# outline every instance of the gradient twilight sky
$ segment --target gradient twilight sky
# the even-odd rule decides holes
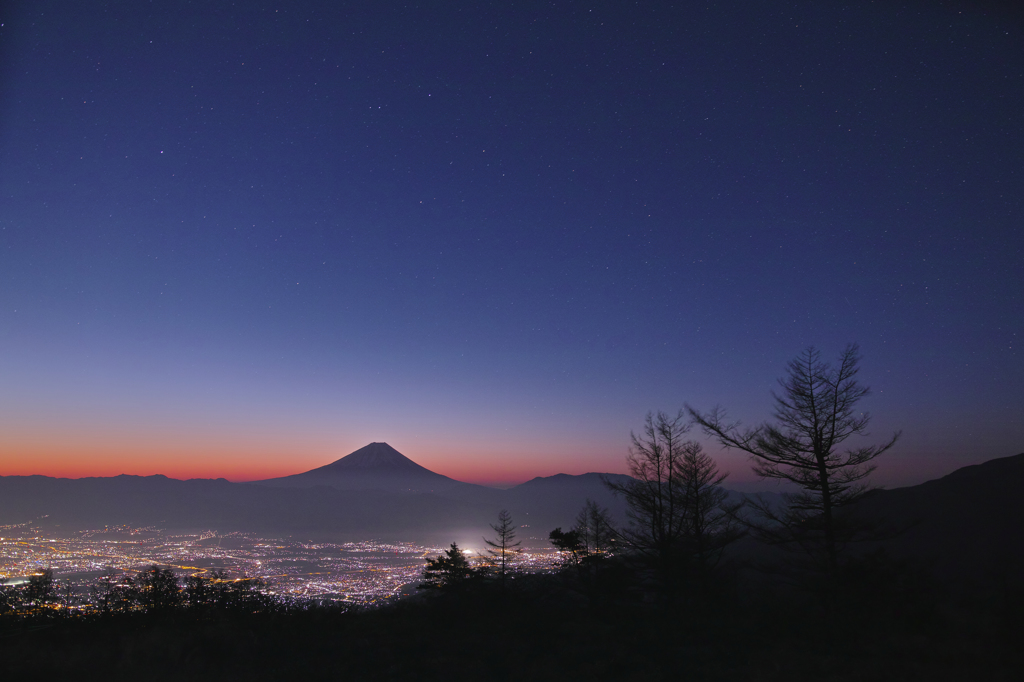
[[[0,25],[0,474],[107,475],[126,473],[246,480],[295,473],[328,463],[372,441],[385,441],[430,470],[477,483],[511,483],[560,472],[624,471],[629,437],[649,411],[720,405],[748,424],[765,419],[785,363],[811,344],[833,359],[849,341],[860,343],[876,440],[902,428],[904,437],[880,467],[878,483],[913,484],[968,464],[1024,452],[1024,55],[1021,17],[995,3],[855,2],[680,3],[486,2],[39,2],[5,2]],[[719,461],[738,484],[752,479],[745,457],[723,452]]]

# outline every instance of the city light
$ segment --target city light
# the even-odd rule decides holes
[[[151,527],[116,526],[81,531],[65,538],[45,536],[30,524],[0,527],[0,581],[10,586],[26,581],[30,575],[49,569],[61,587],[74,593],[79,602],[89,600],[90,588],[104,575],[133,574],[155,565],[172,569],[179,577],[223,571],[233,577],[260,578],[266,582],[266,592],[287,599],[342,602],[364,605],[378,605],[415,592],[427,560],[443,552],[445,548],[425,546],[409,542],[386,542],[378,540],[339,543],[265,537],[252,533],[219,533],[208,529],[191,532],[172,532]],[[560,562],[558,552],[536,550],[517,554],[513,562],[514,570],[526,573],[550,571]],[[473,564],[485,565],[486,559],[478,555],[469,557]]]

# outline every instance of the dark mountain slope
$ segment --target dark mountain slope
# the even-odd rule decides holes
[[[958,469],[947,476],[912,487],[873,491],[861,503],[857,511],[871,517],[883,519],[890,529],[904,531],[886,544],[895,554],[920,558],[932,563],[939,574],[948,577],[994,577],[1014,567],[1019,572],[1024,565],[1024,546],[1020,541],[1024,520],[1024,453]]]
[[[580,475],[559,474],[552,476],[535,478],[508,490],[507,508],[516,516],[517,522],[530,525],[530,536],[544,539],[555,526],[567,529],[572,527],[578,514],[588,498],[607,509],[616,524],[626,523],[625,503],[622,498],[613,494],[602,481],[609,479],[618,482],[630,479],[626,475],[589,473]]]

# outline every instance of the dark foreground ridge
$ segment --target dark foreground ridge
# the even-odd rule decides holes
[[[917,558],[926,562],[939,576],[955,580],[1017,576],[1016,581],[1024,574],[1024,544],[1019,541],[1024,522],[1024,453],[961,468],[941,478],[910,487],[872,491],[860,504],[862,513],[874,518],[885,519],[898,536],[885,545],[897,556]]]
[[[10,679],[280,680],[289,679],[414,680],[479,680],[484,672],[487,680],[624,680],[807,681],[1018,679],[1024,663],[1017,645],[1022,634],[1020,615],[1004,607],[1020,608],[1020,588],[999,605],[970,595],[953,598],[927,585],[913,569],[891,567],[869,578],[885,577],[883,590],[870,589],[871,579],[857,586],[843,608],[824,614],[799,591],[753,579],[736,569],[673,604],[648,601],[635,582],[611,566],[601,592],[581,593],[571,573],[515,577],[504,590],[485,582],[458,592],[432,594],[381,609],[364,612],[317,606],[286,608],[263,604],[162,608],[69,620],[41,617],[22,621],[0,618],[0,655]]]

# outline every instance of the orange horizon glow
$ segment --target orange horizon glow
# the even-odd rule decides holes
[[[30,452],[16,459],[0,453],[0,476],[31,476],[35,475],[71,479],[125,475],[142,476],[161,475],[178,480],[223,478],[236,483],[255,481],[298,474],[336,461],[338,457],[308,465],[291,466],[286,463],[268,463],[263,466],[239,463],[234,465],[223,461],[238,453],[217,452],[186,458],[182,457],[173,462],[154,457],[144,464],[139,459],[149,460],[149,456],[139,457],[138,453],[114,453],[108,450],[101,454],[79,452],[63,461],[46,452]],[[416,462],[434,472],[459,481],[494,487],[506,487],[525,482],[534,478],[563,474],[577,475],[587,473],[625,473],[594,467],[547,466],[540,469],[519,465],[485,469],[481,467],[452,465],[438,466]]]
[[[207,479],[223,478],[233,482],[245,482],[298,474],[336,461],[366,444],[344,447],[316,441],[296,444],[258,442],[199,442],[177,439],[137,444],[135,438],[80,438],[73,444],[51,440],[23,439],[19,442],[0,442],[0,476],[22,476],[39,475],[60,478],[108,477],[122,475],[148,476],[161,475],[176,479],[202,478]],[[396,448],[410,459],[432,471],[460,481],[498,487],[511,486],[543,475],[595,473],[622,473],[623,457],[581,457],[557,459],[547,454],[513,446],[483,453],[473,447],[446,447],[436,443],[424,448]]]
[[[423,434],[372,428],[349,434],[269,431],[256,432],[252,429],[174,429],[145,426],[112,428],[107,425],[78,423],[61,428],[8,430],[0,440],[0,476],[38,475],[65,478],[162,475],[176,479],[202,478],[246,482],[299,474],[334,462],[372,442],[386,442],[416,463],[432,471],[459,481],[495,487],[509,487],[536,478],[560,474],[627,473],[628,442],[588,441],[577,438],[546,437],[535,440],[511,435],[497,441],[488,434],[464,433],[455,441],[436,433]],[[747,456],[733,451],[710,451],[723,472],[730,472],[728,482],[741,483],[754,482]]]
[[[73,443],[40,439],[6,440],[0,443],[0,476],[27,476],[36,475],[65,478],[163,475],[176,480],[221,478],[240,483],[298,474],[335,462],[368,443],[339,445],[322,438],[296,443],[291,438],[254,440],[218,439],[163,439],[157,443],[129,438],[78,438]],[[627,473],[625,459],[607,447],[583,447],[575,454],[559,448],[559,458],[525,443],[494,446],[488,451],[465,443],[450,447],[434,440],[420,445],[390,444],[417,464],[459,481],[494,487],[510,487],[535,478],[560,474]],[[954,458],[906,454],[881,463],[876,480],[884,479],[886,487],[902,487],[941,477],[966,464]],[[728,481],[744,484],[754,481],[746,457],[726,452],[715,455],[723,472],[733,470]]]

